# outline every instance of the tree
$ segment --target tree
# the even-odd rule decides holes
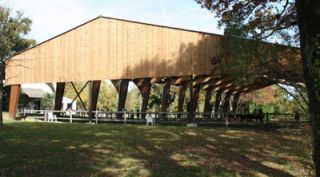
[[[150,93],[148,106],[148,110],[157,111],[159,111],[160,110],[161,100],[162,89],[161,89],[160,85],[156,84],[152,84]]]
[[[320,176],[320,92],[320,74],[319,57],[317,57],[317,46],[319,46],[320,22],[320,0],[270,0],[262,1],[254,0],[246,1],[236,0],[232,1],[224,0],[196,0],[196,2],[215,13],[219,19],[219,25],[221,26],[239,20],[239,17],[243,17],[241,29],[247,33],[250,36],[260,40],[278,41],[281,42],[287,41],[295,43],[300,46],[301,57],[305,83],[307,89],[308,99],[308,105],[309,115],[312,133],[313,157],[315,168],[316,176]]]
[[[3,81],[5,73],[6,62],[9,56],[26,48],[36,43],[34,42],[36,41],[25,38],[25,36],[30,30],[30,26],[32,22],[29,18],[23,17],[23,15],[20,11],[16,12],[15,16],[12,16],[11,11],[9,8],[0,5],[0,126],[2,126],[3,122],[2,108],[3,104],[3,88],[4,84]]]
[[[41,109],[46,110],[50,110],[54,109],[54,104],[55,94],[53,94],[47,93],[41,100]]]
[[[148,105],[148,110],[151,110],[156,112],[160,110],[162,98],[162,95],[163,89],[162,85],[158,84],[152,84],[149,98]],[[170,91],[168,102],[168,107],[169,109],[171,105],[174,101],[176,96],[176,90],[174,89]]]
[[[126,106],[125,106],[128,111],[139,111],[140,109],[140,105],[142,100],[140,92],[138,88],[136,87],[134,88],[128,92],[126,104]]]
[[[115,88],[112,84],[109,84],[104,81],[102,81],[100,86],[99,95],[97,106],[97,107],[99,110],[112,111],[116,111],[117,109],[117,92]]]

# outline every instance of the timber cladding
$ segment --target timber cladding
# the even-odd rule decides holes
[[[22,52],[9,59],[6,69],[6,85],[11,85],[27,83],[43,83],[114,79],[126,79],[160,77],[166,77],[190,75],[200,75],[212,73],[212,59],[218,55],[219,51],[218,46],[222,37],[217,35],[160,26],[104,17],[99,17],[88,22],[60,35]]]

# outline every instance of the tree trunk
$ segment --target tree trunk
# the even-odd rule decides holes
[[[298,17],[300,34],[300,38],[301,52],[305,81],[309,100],[308,107],[309,105],[309,115],[311,127],[312,134],[311,134],[313,149],[313,157],[315,168],[316,176],[320,177],[320,107],[319,88],[317,88],[316,82],[319,82],[319,78],[318,73],[320,68],[316,65],[315,61],[318,60],[316,55],[317,43],[317,37],[320,33],[320,0],[296,0],[296,5]]]
[[[4,65],[3,60],[4,59],[0,58],[3,61],[0,61],[0,127],[4,126],[3,125],[3,116],[2,112],[3,102],[3,81],[5,69]]]
[[[1,81],[0,82],[0,127],[3,126],[3,115],[2,113],[3,109],[2,111],[3,105],[3,86],[2,77],[0,77]]]

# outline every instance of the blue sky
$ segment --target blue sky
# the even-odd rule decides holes
[[[23,11],[25,16],[31,18],[33,22],[31,31],[28,37],[34,39],[39,43],[47,39],[51,38],[100,15],[137,21],[156,24],[176,27],[201,31],[222,34],[223,30],[217,28],[217,21],[212,13],[207,10],[202,8],[193,0],[124,0],[120,1],[114,0],[0,0],[0,4],[8,6],[15,11],[19,10]],[[43,84],[27,84],[22,87],[31,88],[42,88],[48,90],[50,89]],[[128,87],[132,89],[132,84]]]
[[[212,13],[207,10],[202,8],[193,0],[124,0],[120,1],[112,0],[0,0],[1,4],[8,6],[14,10],[22,10],[25,16],[30,17],[33,21],[32,30],[29,37],[37,40],[38,43],[50,38],[100,15],[131,20],[176,27],[197,30],[207,32],[222,34],[223,30],[217,28],[217,21]]]

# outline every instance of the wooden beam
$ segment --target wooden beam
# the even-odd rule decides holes
[[[222,111],[223,113],[227,113],[230,109],[230,102],[231,92],[227,92],[224,99],[222,107]]]
[[[56,83],[55,101],[54,110],[59,111],[61,111],[63,102],[63,98],[65,87],[65,82],[60,82]]]
[[[217,79],[213,79],[208,82],[205,82],[202,87],[204,88],[202,89],[209,89],[217,87],[220,85],[222,85],[228,82],[226,81],[225,81],[221,78],[215,78]]]
[[[227,91],[225,90],[233,86],[232,83],[228,82],[224,82],[224,83],[214,86],[214,90],[213,88],[214,91],[222,90]]]
[[[191,76],[184,76],[182,77],[178,77],[173,84],[174,85],[178,86],[182,85],[191,78],[189,77]]]
[[[158,77],[157,78],[153,78],[151,79],[151,83],[165,83],[165,79],[167,78]]]
[[[126,99],[128,89],[128,85],[130,80],[128,79],[123,79],[121,80],[112,80],[112,82],[116,89],[118,93],[118,99],[117,110],[118,112],[123,111],[124,111]],[[121,118],[122,117],[122,113],[118,113],[120,114],[117,114],[117,118]]]
[[[118,94],[119,94],[120,90],[120,84],[121,80],[111,80],[111,81],[115,88]]]
[[[212,93],[212,89],[207,89],[209,90],[206,90],[205,100],[204,107],[204,112],[211,112],[212,110],[212,106],[210,102],[211,101]]]
[[[217,113],[220,111],[220,105],[222,96],[222,92],[224,91],[221,90],[217,92],[216,95],[215,101],[214,112]]]
[[[198,103],[199,95],[201,88],[202,87],[198,86],[197,87],[193,89],[193,87],[191,83],[190,85],[190,98],[191,98],[187,106],[188,107],[189,117],[189,122],[194,122],[194,114],[196,111],[196,110]]]
[[[168,78],[165,83],[163,89],[162,97],[161,106],[161,112],[165,112],[167,111],[168,103],[170,95],[170,90],[172,83],[172,82],[171,78]]]
[[[190,83],[190,81],[185,81],[187,82],[184,82],[181,86],[179,90],[178,106],[178,110],[176,111],[180,112],[183,112],[183,106],[185,98],[186,92],[187,89]]]
[[[80,101],[82,105],[86,111],[88,110],[82,99],[80,95],[81,93],[88,84],[89,82],[90,81],[86,82],[86,84],[82,87],[80,91],[78,91],[72,81],[71,84],[73,88],[76,93],[76,97],[74,98],[70,104],[74,104],[72,103],[77,99],[75,98],[79,98]]]
[[[191,113],[195,113],[198,105],[198,101],[201,88],[202,87],[196,87],[195,89],[194,87],[193,94],[191,100],[190,107],[190,111]]]
[[[101,81],[90,81],[89,86],[89,103],[88,107],[89,117],[89,122],[91,122],[93,117],[94,117],[93,111],[96,111],[97,104],[98,98],[100,87]]]
[[[142,101],[141,110],[139,111],[144,112],[141,114],[141,118],[145,119],[145,112],[147,112],[148,102],[149,97],[151,89],[151,79],[149,78],[145,79],[144,79],[137,81],[136,79],[134,82],[137,86],[142,96]]]
[[[20,85],[12,85],[10,89],[10,98],[9,103],[10,101],[9,106],[9,114],[10,118],[14,118],[16,117],[16,113],[18,105],[20,92]]]
[[[240,92],[233,95],[232,108],[233,113],[237,113],[237,106],[239,101],[240,95],[240,93]]]

